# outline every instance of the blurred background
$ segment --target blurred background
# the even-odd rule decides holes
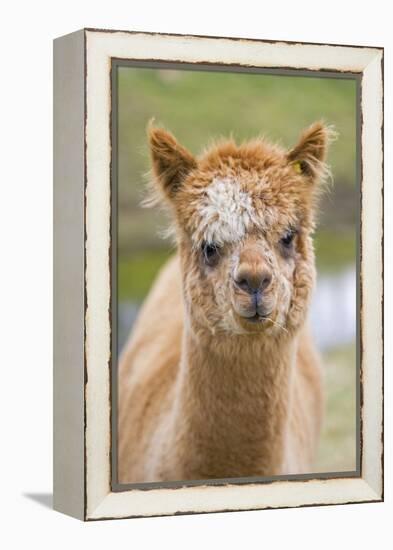
[[[288,148],[295,144],[301,130],[316,120],[323,119],[329,124],[333,124],[339,135],[338,140],[332,144],[329,157],[334,183],[323,198],[319,224],[315,237],[318,279],[311,312],[311,322],[315,337],[323,356],[327,394],[326,414],[316,468],[320,472],[350,471],[356,469],[356,229],[358,209],[358,194],[356,188],[356,114],[357,94],[356,81],[352,79],[325,78],[142,68],[118,67],[118,80],[118,348],[122,348],[142,302],[160,268],[173,252],[171,243],[161,238],[160,233],[166,227],[165,218],[156,210],[141,208],[149,167],[149,156],[146,141],[146,126],[151,117],[174,133],[181,143],[197,155],[213,138],[231,135],[239,142],[262,134]]]

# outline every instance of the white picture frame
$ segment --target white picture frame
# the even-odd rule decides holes
[[[383,497],[383,113],[383,48],[281,42],[85,29],[54,40],[54,184],[55,194],[54,271],[55,275],[54,352],[54,509],[83,520],[136,517],[381,501]],[[356,475],[305,479],[278,479],[262,482],[211,484],[183,484],[177,487],[138,487],[120,491],[112,485],[112,444],[111,307],[111,222],[113,214],[111,199],[111,150],[112,63],[119,60],[217,65],[268,70],[349,73],[358,74],[360,82],[361,173],[360,274],[360,356],[359,419],[360,458],[359,471]]]

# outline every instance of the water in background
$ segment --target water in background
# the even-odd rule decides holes
[[[310,322],[315,339],[319,348],[324,351],[353,342],[356,336],[356,270],[353,266],[334,274],[321,274],[318,278],[316,289],[313,298],[310,315]],[[118,349],[121,351],[137,315],[140,304],[129,302],[121,302],[118,308]]]
[[[310,318],[310,322],[314,336],[318,345],[321,350],[325,350],[352,342],[356,337],[356,270],[354,266],[337,273],[329,275],[321,275],[318,279],[311,307]]]

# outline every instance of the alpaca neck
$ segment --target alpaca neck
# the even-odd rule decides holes
[[[186,478],[224,477],[236,477],[280,474],[285,457],[285,443],[287,435],[288,413],[291,397],[291,382],[296,342],[288,337],[277,339],[262,334],[249,336],[213,335],[204,331],[194,332],[189,323],[184,330],[183,352],[177,387],[174,428],[177,442],[184,447],[184,452],[175,452],[181,462],[178,467]]]

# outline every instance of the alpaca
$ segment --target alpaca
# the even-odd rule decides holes
[[[330,129],[318,121],[302,133],[296,146],[288,151],[261,138],[239,145],[231,140],[217,143],[196,159],[166,130],[150,126],[148,132],[152,162],[154,198],[169,209],[179,252],[164,266],[145,302],[119,361],[118,478],[120,483],[284,475],[312,472],[319,436],[323,407],[323,388],[320,361],[307,325],[307,313],[315,277],[315,264],[312,238],[319,195],[327,174],[326,157]]]

